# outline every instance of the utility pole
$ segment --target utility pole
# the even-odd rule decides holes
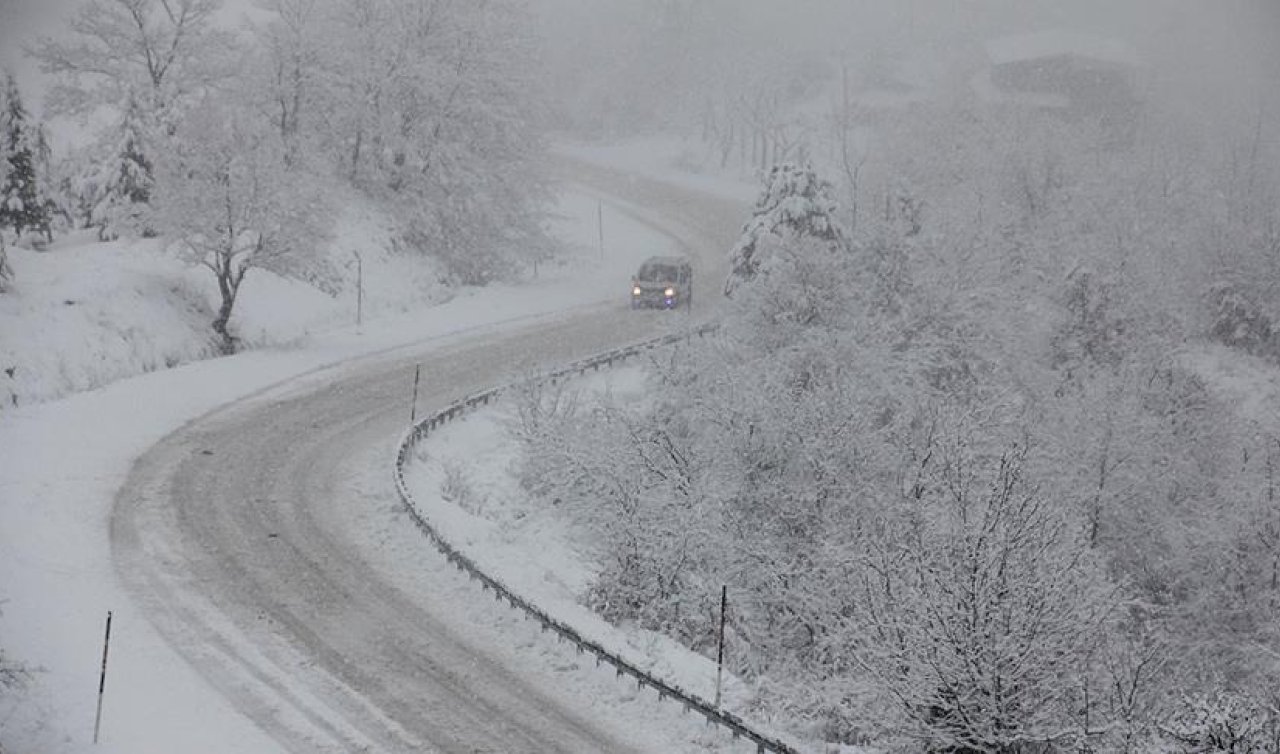
[[[599,252],[601,260],[603,260],[605,256],[603,221],[603,214],[602,201],[598,201],[598,211],[597,215],[598,223],[598,234]]]
[[[362,260],[359,252],[353,252],[357,262],[357,324],[358,332],[362,325],[362,303],[363,295],[362,272]]]
[[[724,649],[724,639],[725,619],[727,603],[727,585],[722,585],[722,591],[720,609],[720,617],[718,635],[717,670],[714,706],[718,711],[721,705],[722,673]]]

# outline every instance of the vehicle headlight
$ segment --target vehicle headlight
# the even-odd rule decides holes
[[[664,295],[669,298],[673,298],[675,296],[675,292],[674,288],[667,287],[664,292]]]
[[[633,296],[640,296],[642,293],[642,289],[638,286],[633,286],[632,293]]]

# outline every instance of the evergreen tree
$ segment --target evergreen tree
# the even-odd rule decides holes
[[[136,232],[146,237],[155,233],[148,223],[147,216],[154,182],[152,163],[145,153],[146,135],[144,123],[145,115],[136,96],[130,94],[119,129],[119,137],[113,159],[105,167],[104,174],[96,183],[100,187],[94,204],[90,212],[90,223],[98,229],[100,239],[115,238],[123,230]]]
[[[752,215],[730,255],[730,274],[725,285],[725,294],[730,295],[742,283],[753,279],[765,266],[769,250],[779,244],[809,238],[837,245],[845,245],[844,234],[836,218],[837,204],[833,197],[831,183],[819,178],[811,167],[782,163],[774,166],[767,177],[765,187],[757,201]]]
[[[57,180],[57,170],[53,156],[53,151],[47,128],[43,122],[36,126],[34,133],[34,150],[37,194],[42,198],[45,210],[47,238],[58,218],[61,218],[61,227],[65,229],[74,225],[69,211],[61,198]]]
[[[0,114],[0,136],[5,176],[0,189],[0,227],[12,227],[19,236],[25,229],[38,229],[50,236],[48,208],[40,195],[36,171],[36,150],[32,142],[33,131],[27,126],[27,117],[14,77],[10,73],[7,78],[4,109]]]

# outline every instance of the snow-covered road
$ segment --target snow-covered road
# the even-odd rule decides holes
[[[110,531],[118,575],[144,603],[147,615],[166,638],[243,711],[291,751],[647,751],[625,743],[625,734],[588,719],[589,700],[567,694],[553,699],[485,648],[503,642],[502,636],[480,636],[457,603],[482,599],[480,593],[447,568],[426,566],[410,583],[398,584],[369,557],[367,533],[349,527],[349,508],[372,520],[390,513],[392,482],[384,467],[382,491],[357,487],[363,469],[387,464],[408,417],[406,399],[416,357],[339,369],[323,382],[239,402],[184,427],[143,456],[118,496]],[[425,411],[442,406],[468,388],[504,380],[514,365],[562,362],[652,331],[655,318],[635,317],[612,306],[552,324],[540,324],[459,344],[425,357],[420,401]]]
[[[481,334],[339,365],[230,404],[185,425],[143,455],[117,495],[110,522],[111,555],[117,575],[161,635],[239,711],[289,751],[566,751],[675,751],[687,748],[701,726],[630,694],[602,695],[577,665],[546,646],[444,564],[398,509],[389,469],[393,445],[407,425],[408,395],[415,363],[423,363],[419,410],[426,412],[474,389],[509,380],[523,370],[560,363],[660,332],[673,322],[671,314],[630,312],[616,296],[614,302],[494,328]],[[596,170],[585,176],[598,190],[614,194],[691,249],[705,250],[702,279],[713,283],[725,236],[741,218],[741,206]]]

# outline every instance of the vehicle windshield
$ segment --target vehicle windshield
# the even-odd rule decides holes
[[[662,264],[647,264],[642,266],[637,276],[637,280],[647,282],[664,282],[676,280],[678,275],[678,268],[672,265]]]

